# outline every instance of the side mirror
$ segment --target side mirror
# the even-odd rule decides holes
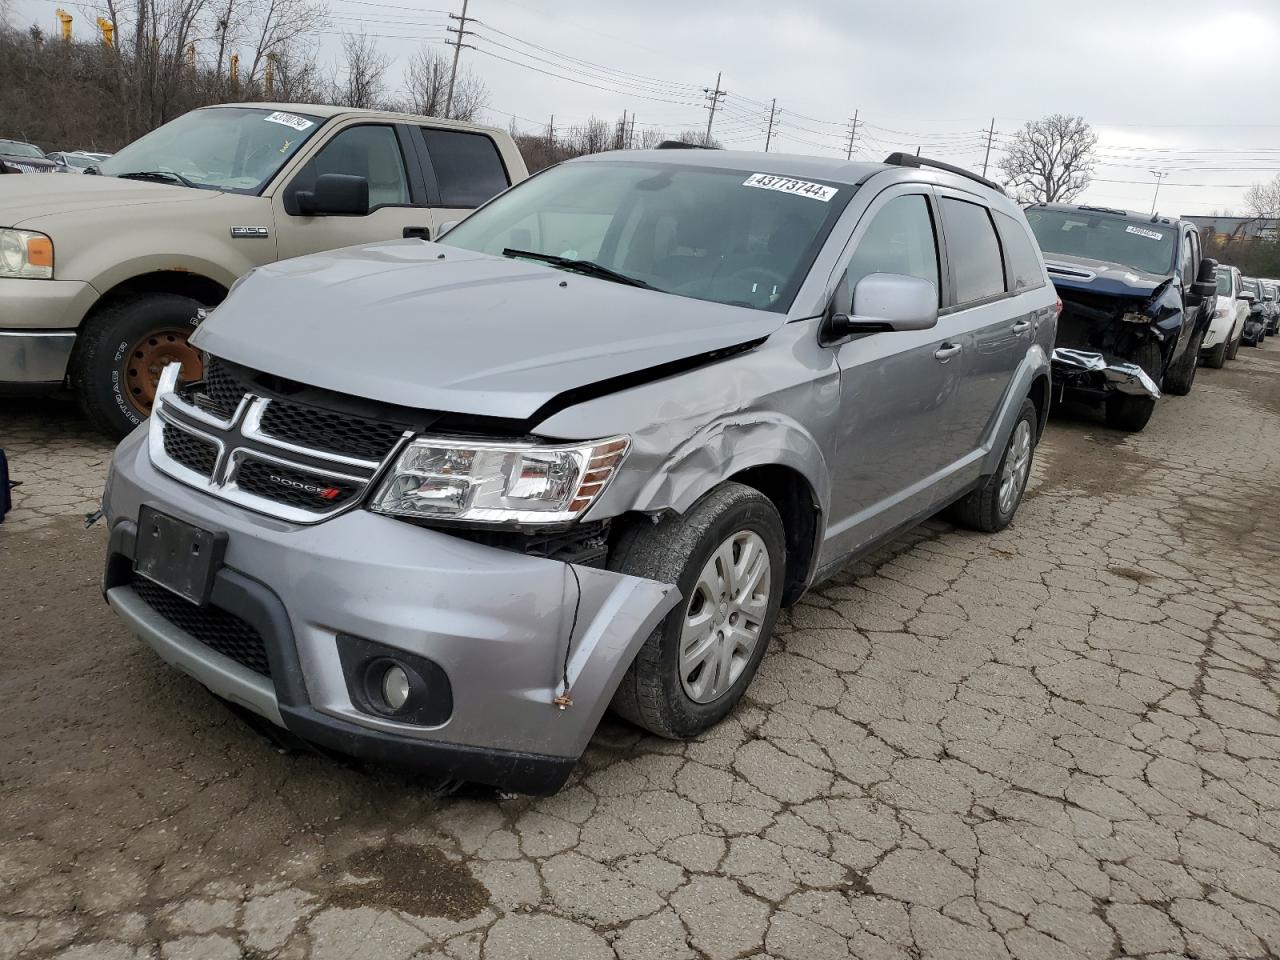
[[[853,316],[839,313],[832,315],[828,323],[827,339],[837,340],[854,334],[893,331],[925,330],[935,326],[938,319],[938,293],[934,283],[914,277],[894,274],[876,273],[862,278],[855,287],[852,299]]]
[[[462,221],[456,219],[444,222],[439,228],[437,234],[437,241],[444,236]]]
[[[1254,302],[1255,298],[1253,294],[1243,291],[1238,294],[1237,299],[1246,301],[1251,304]]]
[[[1192,295],[1203,300],[1216,296],[1217,290],[1217,281],[1216,274],[1219,264],[1214,258],[1202,258],[1197,276],[1191,287]]]
[[[295,196],[299,211],[303,216],[343,215],[348,216],[363,216],[369,213],[369,186],[367,178],[342,174],[321,174],[316,180],[312,191],[299,191]]]

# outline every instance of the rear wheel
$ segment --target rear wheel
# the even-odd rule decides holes
[[[725,717],[743,696],[765,654],[780,605],[785,576],[785,537],[782,522],[771,501],[752,488],[731,482],[716,488],[682,517],[667,517],[657,524],[639,523],[624,535],[615,550],[610,566],[621,572],[677,585],[683,598],[645,642],[621,682],[611,705],[615,712],[657,735],[678,740],[698,735]]]
[[[80,335],[72,379],[83,412],[100,430],[119,439],[149,416],[161,370],[172,361],[181,362],[183,380],[196,380],[203,374],[200,353],[188,343],[188,338],[202,319],[202,305],[187,296],[154,292],[114,303],[98,311],[86,323]]]
[[[1204,333],[1194,334],[1183,355],[1169,370],[1166,376],[1164,389],[1168,392],[1175,395],[1186,395],[1190,393],[1196,374],[1200,352],[1204,337]]]
[[[1038,413],[1033,402],[1028,398],[1023,403],[998,468],[980,488],[971,492],[953,506],[948,514],[959,525],[985,532],[995,532],[1005,528],[1012,520],[1024,495],[1034,454],[1038,422]]]

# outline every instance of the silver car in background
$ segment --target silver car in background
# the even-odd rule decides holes
[[[563,163],[496,197],[435,243],[398,241],[348,248],[261,267],[237,284],[192,340],[206,353],[204,380],[181,384],[176,364],[164,372],[152,417],[118,447],[103,500],[110,530],[104,587],[108,601],[149,646],[218,695],[317,745],[527,792],[550,793],[563,784],[608,707],[662,737],[692,738],[722,719],[742,697],[764,656],[779,609],[854,557],[944,508],[961,524],[990,532],[1007,526],[1018,508],[1050,402],[1049,362],[1059,305],[1022,211],[993,184],[947,165],[895,153],[882,164],[707,150],[656,150],[594,155]]]

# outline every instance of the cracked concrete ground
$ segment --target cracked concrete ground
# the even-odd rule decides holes
[[[108,454],[59,400],[0,404],[0,438],[23,485],[0,542],[0,958],[536,958],[1037,958],[1250,958],[1280,955],[1280,519],[1280,350],[1267,343],[1222,371],[1202,370],[1192,396],[1166,398],[1143,435],[1116,434],[1082,413],[1055,418],[1039,451],[1033,487],[1013,527],[989,538],[930,522],[824,584],[786,616],[746,705],[699,742],[665,743],[607,719],[567,788],[548,800],[471,793],[441,798],[413,776],[276,750],[126,634],[96,593],[102,529],[84,530],[78,515],[91,508]]]

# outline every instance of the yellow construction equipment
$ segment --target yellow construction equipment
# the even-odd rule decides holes
[[[72,38],[72,31],[73,17],[63,9],[59,8],[56,11],[56,17],[59,23],[59,31],[61,39],[69,42]]]
[[[96,22],[101,32],[102,41],[105,46],[111,47],[114,43],[114,24],[110,21],[102,17],[98,17]]]
[[[265,91],[268,98],[271,98],[274,94],[274,67],[277,55],[273,52],[268,52],[266,59],[266,64],[264,77]]]
[[[238,85],[239,63],[239,58],[238,54],[231,54],[229,60],[229,77],[232,85]]]

